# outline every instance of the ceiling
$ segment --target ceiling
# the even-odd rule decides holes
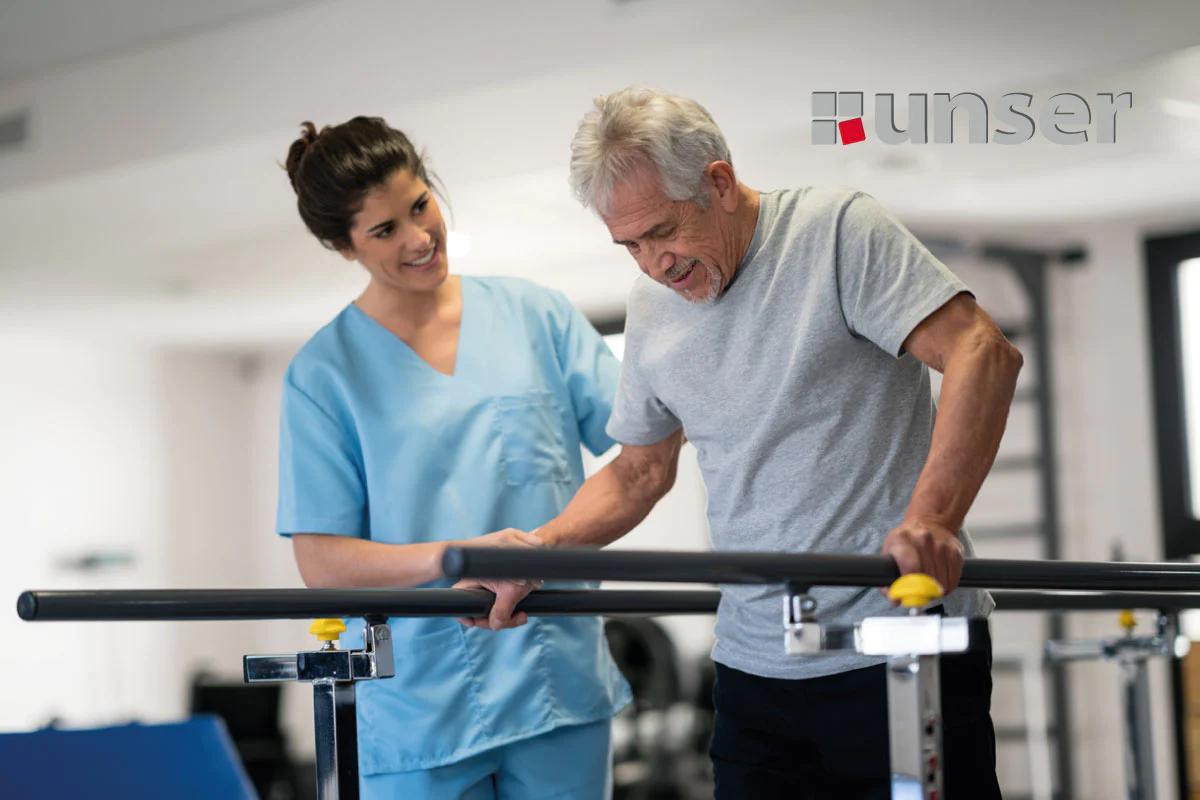
[[[0,5],[0,85],[51,70],[84,64],[90,60],[161,44],[166,41],[211,31],[315,1],[306,0],[113,0],[92,3],[88,0],[4,0]]]
[[[600,312],[618,308],[635,273],[596,220],[576,205],[565,188],[567,143],[591,96],[631,83],[657,85],[698,98],[725,129],[741,179],[759,189],[834,181],[870,190],[911,224],[952,233],[956,226],[991,224],[1038,226],[1097,219],[1200,215],[1200,3],[1014,2],[1003,5],[938,2],[900,5],[848,1],[820,6],[787,2],[672,2],[665,0],[429,4],[405,7],[389,2],[254,3],[112,3],[98,19],[94,4],[59,1],[0,5],[0,110],[30,109],[30,143],[0,160],[0,330],[36,326],[161,343],[242,347],[301,338],[353,296],[363,279],[355,268],[323,250],[302,229],[279,161],[301,118],[328,123],[360,112],[383,114],[426,147],[449,192],[456,228],[470,235],[473,250],[453,265],[458,272],[519,274],[565,290],[583,307]],[[1012,148],[994,144],[815,146],[810,141],[809,93],[828,90],[896,93],[979,92],[994,106],[1004,92],[1027,91],[1040,100],[1058,92],[1134,92],[1134,108],[1118,116],[1118,143],[1062,146],[1040,138]]]

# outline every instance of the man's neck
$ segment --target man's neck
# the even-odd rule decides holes
[[[739,182],[738,185],[739,203],[734,215],[734,249],[732,262],[734,266],[734,276],[741,266],[753,240],[757,225],[761,200],[759,192]]]

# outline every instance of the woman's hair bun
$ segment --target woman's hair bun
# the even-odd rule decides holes
[[[293,189],[297,191],[297,175],[304,157],[310,147],[319,139],[319,134],[314,124],[310,121],[306,121],[301,124],[301,134],[291,145],[287,153],[285,167]]]

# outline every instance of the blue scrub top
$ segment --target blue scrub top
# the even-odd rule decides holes
[[[402,341],[351,303],[300,350],[286,372],[282,404],[278,533],[331,533],[397,544],[468,538],[509,527],[532,530],[559,514],[583,481],[581,444],[597,455],[615,444],[605,433],[620,365],[587,320],[562,295],[520,279],[461,277],[463,308],[454,376],[438,373]],[[629,688],[609,656],[599,618],[534,618],[526,626],[502,632],[465,628],[451,618],[391,619],[397,676],[357,684],[360,767],[364,775],[432,768],[559,727],[608,718],[630,701]],[[354,624],[343,638],[344,646],[361,646],[361,624]],[[448,579],[427,586],[449,586]]]

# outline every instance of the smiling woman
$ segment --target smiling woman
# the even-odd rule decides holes
[[[516,279],[451,276],[445,224],[425,161],[405,135],[376,118],[360,117],[320,131],[306,122],[286,161],[302,220],[322,244],[363,267],[370,279],[362,293],[305,345],[290,363],[284,381],[277,531],[291,539],[304,582],[315,587],[446,586],[440,556],[447,545],[538,547],[542,541],[530,532],[561,511],[583,480],[580,444],[599,455],[614,443],[605,433],[619,366],[595,330],[562,295]],[[364,797],[458,797],[481,790],[572,798],[603,798],[608,784],[610,717],[628,702],[629,690],[608,654],[598,618],[517,618],[511,630],[495,633],[443,619],[390,620],[400,675],[359,688],[358,727],[360,770]]]

